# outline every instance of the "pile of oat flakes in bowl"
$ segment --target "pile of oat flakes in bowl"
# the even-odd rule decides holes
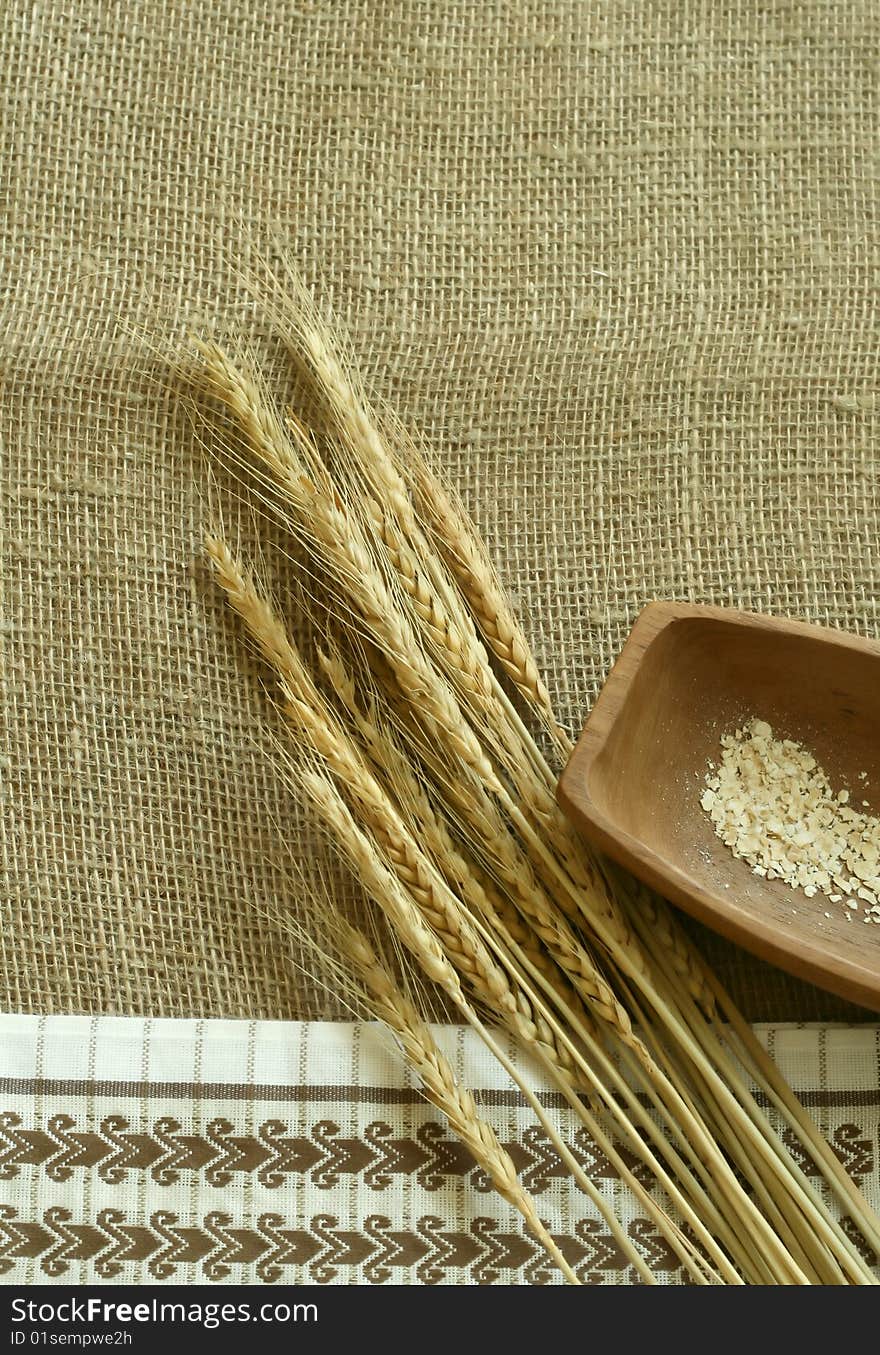
[[[825,772],[805,746],[792,740],[775,738],[770,724],[755,717],[721,739],[721,755],[717,765],[711,763],[699,803],[712,820],[715,832],[735,856],[749,864],[756,875],[780,880],[811,898],[821,892],[833,903],[844,906],[850,919],[862,909],[865,923],[880,923],[880,820],[863,811],[870,807],[865,799],[856,809],[848,789],[834,791]],[[863,792],[867,789],[867,773],[859,774]]]

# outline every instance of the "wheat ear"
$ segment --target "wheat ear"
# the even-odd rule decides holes
[[[253,638],[278,675],[285,700],[285,714],[310,741],[312,748],[356,797],[360,810],[378,829],[398,885],[395,893],[382,895],[382,905],[399,936],[419,959],[437,982],[444,951],[434,939],[436,933],[457,968],[446,974],[444,989],[462,1011],[470,1010],[458,980],[461,974],[475,993],[505,1020],[516,1035],[534,1048],[567,1095],[571,1076],[571,1059],[562,1057],[554,1036],[548,1046],[542,1041],[549,1027],[512,989],[506,975],[474,933],[466,917],[457,910],[455,899],[408,838],[391,810],[382,789],[359,760],[326,710],[277,614],[220,539],[211,536],[206,544],[210,559],[234,609],[240,614]],[[355,852],[359,878],[378,895],[377,873],[384,871],[338,796],[322,778],[300,771],[299,776],[317,809],[349,852]],[[702,1272],[664,1214],[646,1194],[597,1125],[582,1112],[591,1132],[631,1185],[686,1266],[704,1283]],[[430,936],[434,948],[428,952],[425,939]],[[557,1149],[567,1152],[556,1137]]]
[[[484,1170],[499,1194],[520,1213],[529,1229],[570,1284],[580,1284],[580,1280],[538,1214],[534,1201],[519,1180],[511,1157],[501,1144],[493,1127],[478,1113],[472,1093],[458,1081],[449,1061],[439,1048],[415,1004],[399,987],[364,934],[349,924],[337,912],[331,919],[325,914],[322,920],[325,935],[332,933],[343,957],[362,985],[367,1003],[377,1018],[386,1024],[396,1037],[407,1061],[418,1077],[426,1098],[444,1114],[453,1131],[471,1152],[478,1165]]]
[[[320,392],[329,405],[340,445],[340,457],[360,492],[354,498],[386,553],[398,582],[442,669],[469,705],[469,715],[497,738],[505,767],[514,779],[518,795],[562,849],[584,895],[580,905],[600,908],[617,944],[630,948],[631,961],[644,969],[644,960],[624,916],[587,854],[572,847],[572,838],[541,778],[529,774],[541,757],[496,680],[473,622],[440,557],[432,548],[412,504],[404,473],[351,365],[338,356],[332,336],[305,291],[292,274],[293,297],[281,300],[287,328],[281,327],[293,352],[305,357]],[[455,577],[460,587],[465,576],[471,583],[462,590],[469,601],[476,592],[484,598],[483,612],[476,618],[491,645],[485,626],[491,598],[495,642],[502,633],[508,637],[502,646],[508,671],[517,664],[528,700],[540,715],[549,715],[556,738],[564,744],[567,738],[555,722],[549,699],[526,640],[485,555],[482,545],[462,510],[455,505],[455,519],[443,519],[468,557],[460,561]],[[406,464],[441,507],[452,500],[412,447]],[[313,462],[317,455],[316,443],[293,418],[288,425],[303,454]]]
[[[413,844],[390,799],[330,712],[288,635],[284,623],[221,538],[212,535],[206,539],[206,551],[230,603],[242,619],[250,636],[275,672],[284,701],[284,716],[308,741],[334,775],[338,777],[381,842],[396,871],[418,902],[431,928],[440,936],[460,971],[501,1007],[516,1008],[503,972],[475,936],[439,874]]]
[[[246,620],[257,615],[258,625],[251,629],[259,641],[259,626],[263,626],[269,637],[263,648],[270,660],[277,665],[280,658],[290,669],[292,652],[288,642],[285,647],[283,631],[276,618],[268,615],[265,604],[260,605],[253,592],[242,586],[241,575],[236,575],[228,551],[224,556],[219,547],[214,551],[215,566],[233,604]],[[600,1013],[617,1024],[625,1041],[637,1050],[651,1072],[651,1063],[646,1058],[644,1047],[633,1034],[625,1013],[592,964],[588,964],[584,952],[572,937],[568,946],[556,955],[570,970],[573,962],[577,972],[571,975],[579,992],[595,1005]],[[305,701],[300,691],[287,686],[288,713],[299,721],[314,722],[315,706],[319,704],[316,693],[309,686]],[[551,908],[543,913],[544,927],[542,939],[551,944],[559,939],[561,922]],[[374,793],[361,797],[360,806],[368,811],[375,798]],[[326,729],[321,730],[325,746],[322,753],[335,741],[326,737]],[[705,1136],[697,1125],[699,1138],[705,1143]],[[263,419],[259,428],[265,428],[267,422]],[[759,1220],[757,1226],[761,1229],[763,1222]]]
[[[402,692],[451,748],[470,773],[475,786],[497,796],[519,829],[531,835],[529,824],[494,771],[448,683],[430,666],[382,577],[356,518],[327,481],[322,489],[318,482],[325,479],[308,435],[292,422],[295,447],[270,407],[256,379],[233,362],[216,344],[200,344],[204,383],[238,421],[257,456],[277,480],[295,517],[291,525],[308,536],[357,608],[373,642],[378,645],[390,663]],[[622,935],[616,915],[607,911],[602,923],[611,943],[628,947],[630,964],[644,972],[644,958],[627,935]],[[572,887],[559,893],[570,915],[587,909],[586,899]],[[544,851],[535,857],[543,868],[558,870],[558,862]],[[606,1002],[606,1012],[614,1007]]]
[[[229,408],[244,422],[255,448],[285,471],[291,498],[305,492],[322,521],[321,539],[327,539],[327,559],[341,552],[349,562],[343,576],[361,603],[362,614],[372,622],[371,636],[380,643],[395,665],[395,675],[418,708],[440,713],[439,723],[463,763],[487,789],[495,789],[514,817],[522,819],[483,754],[465,722],[448,687],[438,681],[422,657],[417,644],[400,621],[392,597],[382,592],[384,586],[357,528],[339,505],[308,487],[305,491],[290,469],[291,451],[266,410],[257,384],[246,377],[216,348],[203,344],[203,353],[216,395],[222,392]],[[539,895],[521,891],[519,882],[531,871],[485,795],[484,808],[498,828],[490,849],[506,862],[507,881],[520,890],[516,901],[578,990],[604,1020],[610,1021],[626,1042],[643,1052],[624,1010],[572,932]],[[211,537],[206,546],[222,586],[271,663],[296,679],[285,692],[291,716],[312,726],[321,701],[274,612],[250,584],[222,539]],[[322,753],[342,743],[335,730],[322,736]],[[375,795],[373,787],[360,801],[367,811]],[[460,727],[454,739],[449,731],[450,722]]]
[[[583,1190],[602,1214],[628,1258],[648,1283],[654,1283],[654,1277],[619,1225],[613,1211],[559,1135],[535,1094],[481,1020],[465,996],[457,974],[392,870],[383,862],[369,839],[359,828],[335,786],[324,774],[299,768],[299,778],[308,798],[358,879],[383,914],[397,939],[425,972],[451,999],[466,1022],[471,1025],[523,1094],[556,1149]]]
[[[520,1035],[533,1042],[542,1034],[531,1013],[526,1015],[511,990],[503,971],[477,937],[446,882],[410,838],[387,795],[330,714],[287,633],[284,623],[221,538],[210,536],[205,548],[232,607],[242,618],[252,639],[276,672],[284,699],[284,715],[306,738],[331,771],[338,776],[383,845],[399,879],[417,900],[422,914],[481,998],[512,1022]],[[550,905],[530,900],[527,907],[541,920],[540,936],[549,942],[551,954],[561,959],[579,994],[589,1002],[599,1016],[614,1023],[623,1039],[642,1050],[625,1013],[575,937],[554,914]],[[564,1056],[550,1047],[549,1053],[566,1067]]]
[[[307,435],[300,433],[297,449],[273,412],[253,374],[239,366],[216,344],[200,343],[202,383],[239,423],[253,450],[284,490],[287,526],[294,534],[305,538],[340,587],[349,610],[354,607],[370,637],[384,653],[405,695],[417,704],[437,736],[447,742],[473,774],[492,786],[498,785],[495,772],[464,716],[454,693],[427,660],[379,568],[359,522],[314,459]]]
[[[590,1020],[574,990],[548,954],[535,941],[513,906],[497,891],[472,860],[466,859],[457,845],[448,826],[397,740],[380,723],[375,703],[366,710],[358,699],[355,682],[337,649],[319,653],[320,664],[336,696],[359,736],[374,773],[383,776],[386,784],[392,789],[397,807],[432,863],[438,868],[450,889],[461,898],[463,908],[476,916],[497,918],[514,930],[533,964],[539,967],[554,990],[557,1000],[586,1023]],[[528,1041],[543,1045],[560,1070],[570,1076],[577,1072],[565,1045],[560,1043],[540,1015],[512,984],[519,1018],[513,1032]],[[504,1016],[508,1005],[495,1005],[499,1015]]]
[[[566,844],[563,828],[547,809],[552,782],[511,707],[509,736],[502,733],[501,776],[485,755],[498,756],[478,716],[486,712],[497,734],[502,703],[494,686],[489,697],[479,650],[460,641],[467,628],[447,623],[461,615],[421,537],[412,535],[416,555],[409,559],[399,530],[409,516],[421,531],[408,493],[399,501],[400,481],[391,476],[383,442],[374,441],[378,425],[354,381],[340,387],[337,372],[322,378],[317,363],[318,383],[342,389],[343,405],[354,406],[354,423],[346,437],[366,448],[366,464],[379,461],[385,470],[362,478],[349,502],[338,494],[309,433],[293,422],[293,447],[284,442],[285,431],[275,414],[261,415],[262,391],[238,391],[227,406],[257,449],[269,450],[283,470],[282,498],[293,530],[306,540],[335,578],[347,625],[353,621],[386,653],[402,696],[418,711],[428,735],[439,734],[452,749],[462,785],[476,795],[463,820],[471,827],[475,808],[496,800],[508,821],[499,828],[509,848],[502,876],[513,862],[524,861],[541,876],[536,896],[574,916],[572,909],[582,909],[585,920],[612,960],[618,985],[634,1015],[656,1016],[671,1038],[662,1051],[649,1025],[650,1045],[657,1053],[658,1086],[714,1164],[731,1190],[733,1179],[715,1146],[727,1142],[734,1162],[745,1163],[772,1229],[735,1190],[731,1201],[743,1227],[752,1225],[766,1253],[759,1262],[770,1278],[800,1282],[815,1274],[813,1262],[825,1271],[825,1248],[860,1283],[867,1274],[813,1199],[807,1184],[787,1159],[728,1059],[715,1027],[705,1023],[693,1008],[695,963],[662,904],[656,913],[625,897],[607,896],[593,863]],[[464,574],[491,568],[474,533],[474,551],[458,550],[458,568],[439,544],[464,595],[470,599]],[[656,948],[656,971],[647,972],[625,924],[628,917]],[[430,517],[429,472],[409,474],[423,513]],[[770,1085],[778,1103],[801,1128],[790,1098],[779,1092],[780,1078]],[[376,600],[399,609],[384,632]],[[519,692],[541,716],[542,699],[523,685]],[[364,594],[359,568],[371,564],[376,568]],[[825,1176],[838,1181],[826,1155],[816,1149]],[[419,641],[424,642],[445,678],[423,659]],[[523,764],[512,766],[507,754],[518,742]],[[507,605],[497,580],[493,607],[503,610]],[[414,581],[413,565],[426,558],[425,576]],[[651,1066],[643,1046],[639,1058],[652,1086]],[[739,1135],[755,1155],[754,1167],[744,1157]],[[461,509],[456,531],[473,531]],[[804,1235],[805,1219],[812,1219],[818,1238]],[[438,486],[446,522],[450,497]],[[467,922],[455,909],[456,937]],[[631,1058],[638,1046],[623,1039],[624,1052]],[[475,618],[492,643],[478,609],[471,605]],[[567,737],[556,727],[556,739],[564,750]],[[389,513],[393,531],[391,537],[383,524]],[[510,797],[509,774],[519,799]],[[532,896],[530,873],[525,896]],[[427,597],[433,583],[437,597]],[[380,587],[383,577],[394,586]],[[609,1028],[616,1029],[613,1009]]]

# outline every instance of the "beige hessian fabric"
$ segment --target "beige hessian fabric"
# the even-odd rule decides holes
[[[240,330],[265,361],[278,357],[234,270],[253,240],[276,228],[352,330],[371,386],[439,447],[520,603],[562,713],[575,728],[642,603],[655,596],[729,602],[877,633],[879,565],[876,419],[877,117],[880,20],[870,0],[716,0],[339,2],[14,0],[0,7],[0,178],[5,704],[0,1005],[6,1009],[291,1017],[343,1014],[287,962],[288,946],[262,912],[295,897],[288,862],[310,840],[264,757],[266,712],[256,665],[246,658],[197,557],[209,488],[188,418],[163,387],[163,364],[140,336]],[[752,1017],[833,1017],[837,1004],[712,946]]]

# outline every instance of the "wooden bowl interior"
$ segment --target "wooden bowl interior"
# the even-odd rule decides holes
[[[647,647],[607,737],[590,767],[588,792],[596,808],[608,822],[682,874],[676,894],[692,885],[719,898],[719,913],[747,927],[751,917],[779,929],[783,946],[785,935],[807,937],[820,951],[864,957],[865,948],[876,951],[875,965],[880,969],[880,928],[846,920],[846,910],[820,894],[811,899],[780,882],[762,880],[721,843],[698,802],[710,761],[718,761],[720,737],[754,716],[768,720],[777,736],[799,740],[814,753],[836,789],[847,786],[857,807],[867,800],[870,814],[880,809],[880,657],[821,638],[715,618],[684,617],[670,621]],[[692,910],[712,924],[706,908]]]

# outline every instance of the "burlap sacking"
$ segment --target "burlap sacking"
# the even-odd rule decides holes
[[[315,841],[265,757],[268,710],[259,679],[198,558],[209,493],[194,432],[145,336],[238,331],[281,376],[280,357],[235,270],[254,238],[280,230],[305,273],[351,329],[370,385],[440,450],[520,604],[563,718],[575,729],[641,605],[654,596],[731,603],[876,633],[878,604],[876,386],[877,70],[880,23],[872,3],[581,4],[578,0],[317,4],[178,0],[130,5],[12,1],[0,16],[3,181],[2,256],[5,734],[0,1005],[21,1010],[301,1017],[343,1014],[340,1005],[299,973],[269,911],[297,905],[290,860],[310,855]],[[832,1018],[849,1010],[712,939],[708,948],[752,1018]]]

